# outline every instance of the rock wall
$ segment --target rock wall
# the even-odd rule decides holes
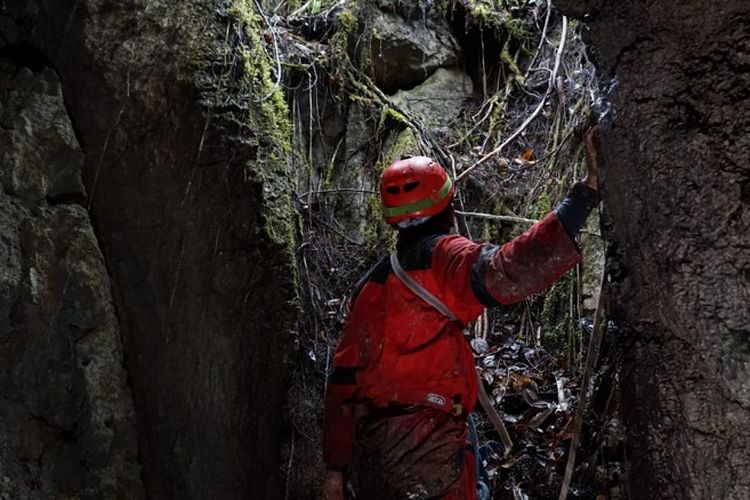
[[[83,179],[89,195],[80,210],[89,209],[109,272],[134,398],[145,491],[150,498],[280,498],[281,448],[287,430],[282,416],[296,316],[293,247],[294,215],[286,185],[288,146],[285,104],[271,81],[259,37],[259,18],[251,1],[197,2],[87,0],[71,3],[36,0],[4,1],[2,42],[7,52],[29,45],[39,52],[60,75],[65,103],[83,150]],[[43,387],[46,381],[40,377],[28,382]]]
[[[696,1],[672,2],[624,2],[596,0],[555,2],[573,15],[584,16],[589,26],[588,38],[602,74],[613,80],[611,125],[602,133],[606,201],[625,268],[619,273],[621,288],[616,312],[623,323],[622,405],[628,430],[631,498],[750,498],[750,475],[746,452],[750,447],[749,335],[750,215],[750,91],[750,5],[742,0],[715,3]]]
[[[143,498],[132,395],[123,366],[123,351],[108,274],[85,207],[86,193],[81,177],[84,158],[64,107],[60,83],[54,72],[47,68],[35,72],[0,57],[0,259],[2,266],[0,273],[0,498]]]

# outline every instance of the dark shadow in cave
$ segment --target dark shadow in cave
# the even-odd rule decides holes
[[[18,44],[11,44],[0,47],[0,57],[8,59],[20,67],[27,67],[36,73],[46,67],[52,67],[51,61],[40,51],[28,43],[22,43]]]
[[[447,18],[449,25],[461,48],[462,63],[465,70],[472,80],[476,89],[483,89],[483,74],[488,86],[495,84],[502,66],[499,55],[502,51],[504,42],[501,30],[487,30],[476,24],[469,22],[465,7],[457,6],[448,13]]]

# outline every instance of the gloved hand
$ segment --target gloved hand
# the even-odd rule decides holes
[[[598,165],[599,133],[598,125],[595,124],[586,131],[584,145],[587,167],[587,175],[582,182],[591,189],[598,190]]]

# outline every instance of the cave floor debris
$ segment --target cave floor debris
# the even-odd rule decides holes
[[[507,336],[491,347],[482,337],[472,340],[478,370],[506,424],[514,443],[512,451],[506,457],[490,423],[480,415],[479,433],[488,444],[483,448],[482,459],[493,483],[494,499],[550,499],[558,497],[573,432],[573,425],[578,404],[581,375],[541,347],[535,347]],[[599,389],[611,386],[612,371],[597,371],[593,378],[594,401],[586,414],[581,444],[568,498],[593,499],[619,499],[619,478],[624,465],[624,430],[614,410],[610,394],[601,408]]]

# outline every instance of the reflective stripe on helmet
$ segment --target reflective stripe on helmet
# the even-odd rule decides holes
[[[387,217],[394,217],[406,215],[420,211],[435,205],[443,201],[451,190],[452,185],[452,181],[450,177],[448,177],[443,186],[437,193],[437,197],[433,196],[420,200],[410,204],[394,207],[382,207],[384,216]]]

